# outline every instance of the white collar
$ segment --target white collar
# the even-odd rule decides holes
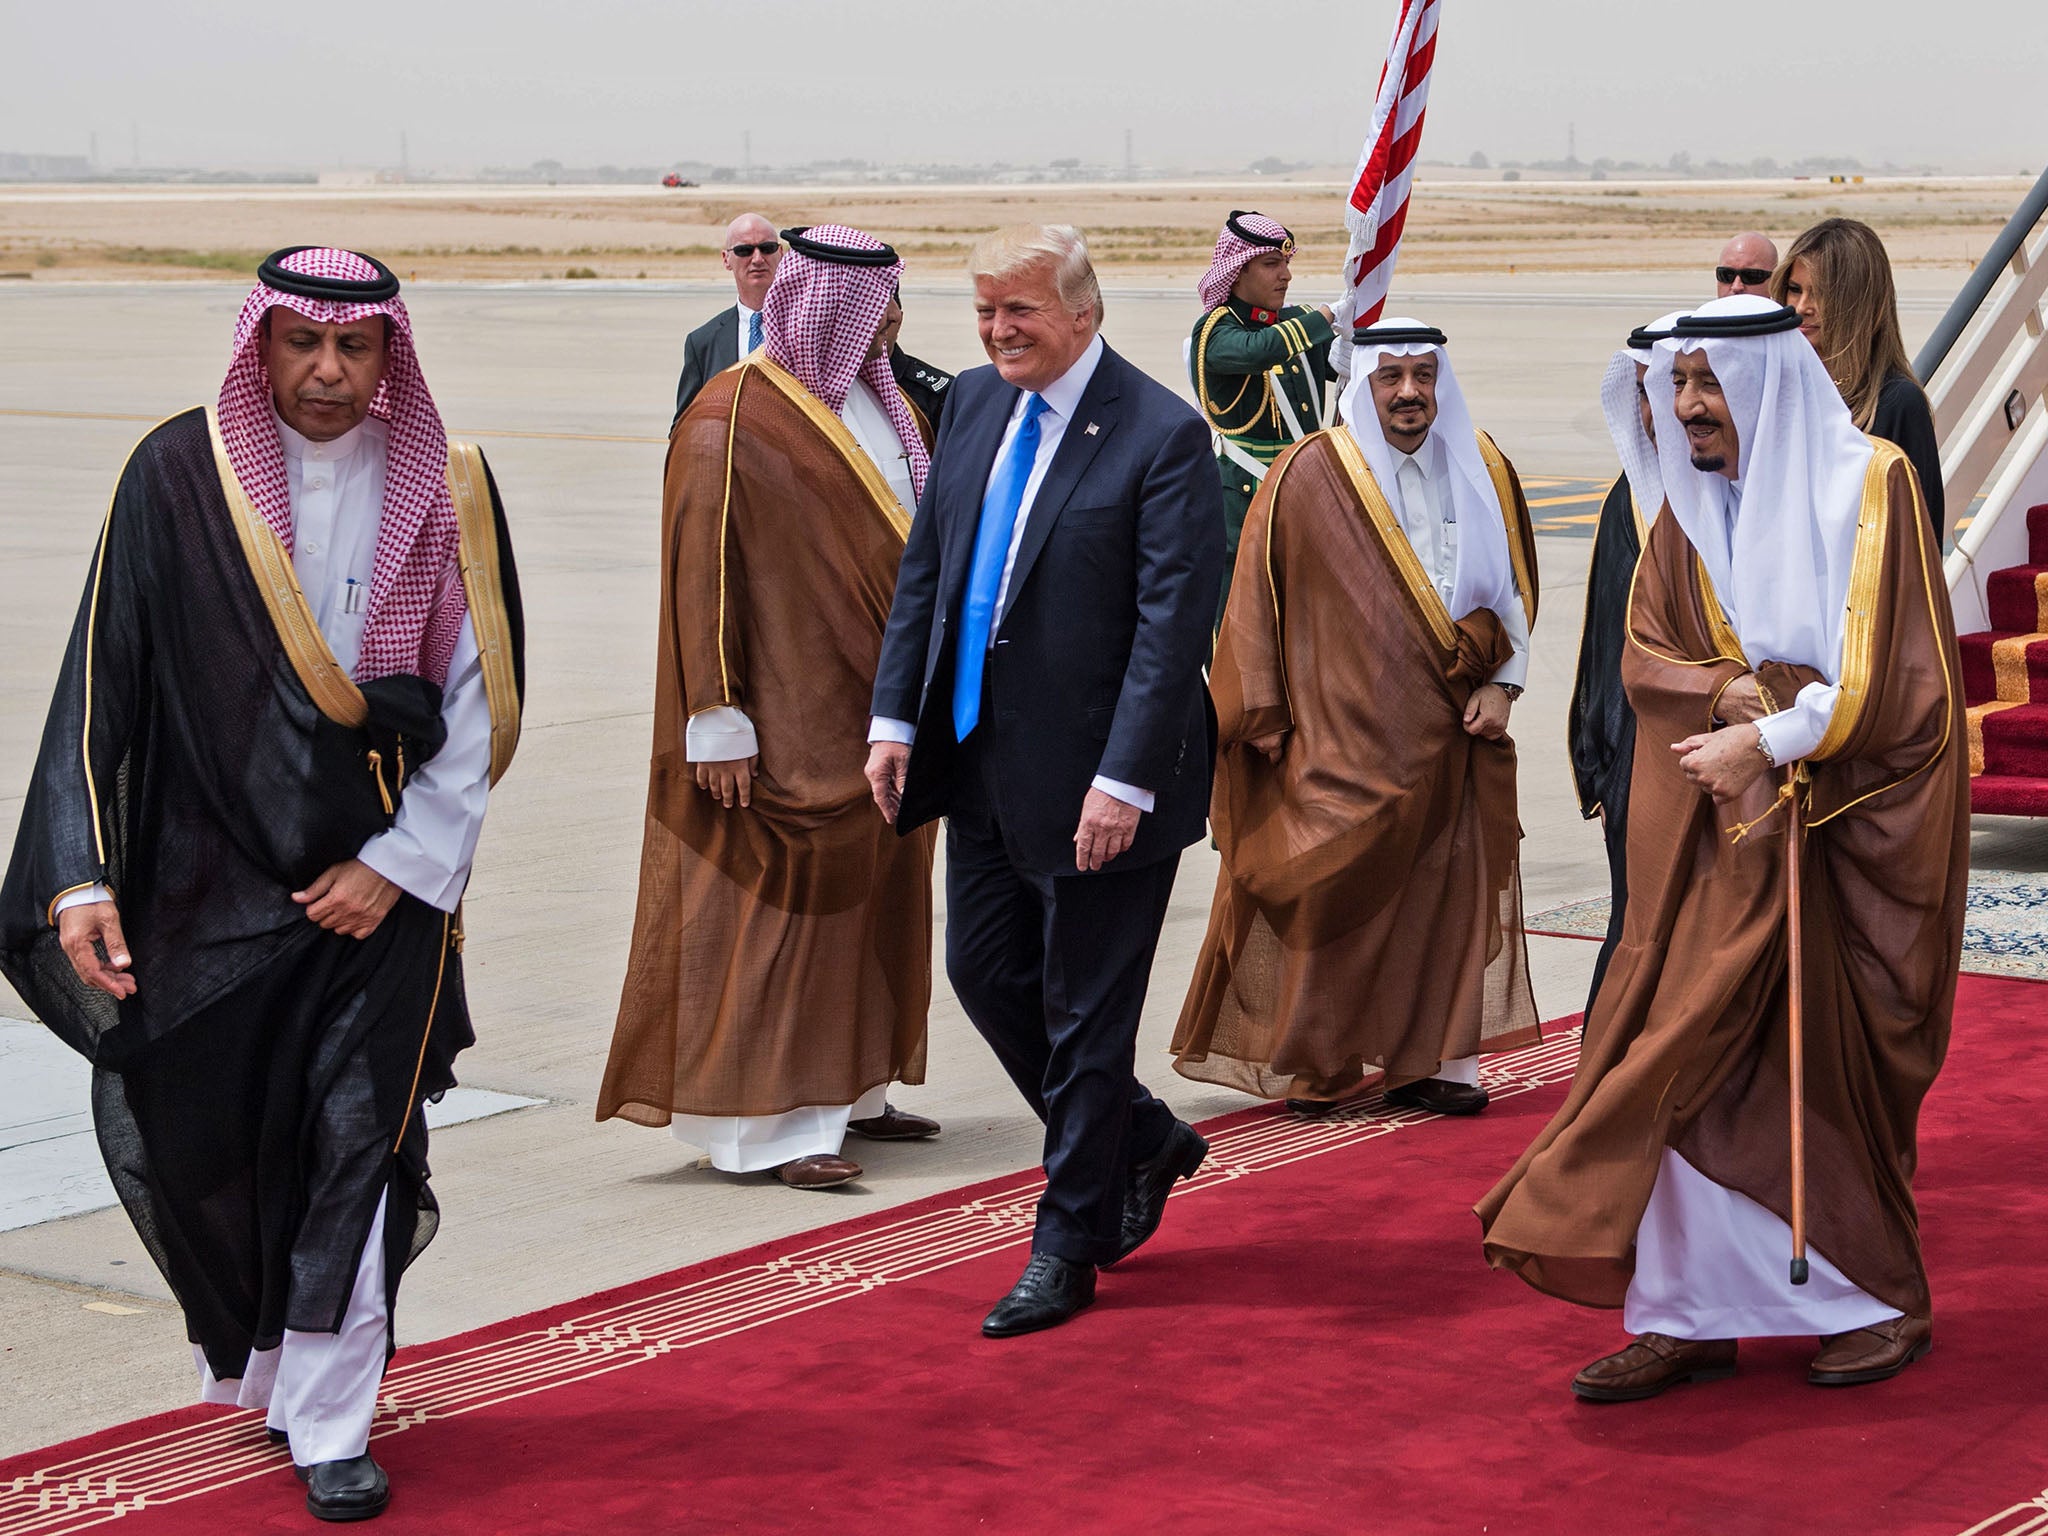
[[[1432,428],[1414,454],[1404,453],[1387,444],[1394,456],[1396,474],[1404,464],[1413,464],[1427,481],[1435,479],[1440,463],[1437,434]]]
[[[1060,376],[1039,393],[1049,410],[1065,421],[1070,421],[1078,409],[1082,397],[1103,355],[1105,344],[1098,332],[1072,365]]]
[[[368,416],[354,428],[334,439],[316,442],[304,436],[289,426],[277,412],[273,401],[271,408],[283,455],[292,461],[339,462],[349,459],[367,443],[382,447],[388,435],[388,426],[376,418]]]
[[[743,300],[736,299],[735,308],[738,315],[742,322],[751,316],[762,312],[746,305]]]

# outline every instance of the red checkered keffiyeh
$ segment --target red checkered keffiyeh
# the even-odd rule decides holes
[[[914,490],[921,497],[931,459],[886,356],[869,361],[866,356],[900,279],[904,265],[848,265],[811,256],[792,244],[784,253],[762,304],[764,350],[770,359],[793,375],[835,414],[841,413],[855,377],[865,381],[880,399],[908,455]],[[801,232],[807,242],[862,251],[887,251],[884,243],[854,228],[829,224],[809,227]]]
[[[355,680],[413,673],[444,686],[467,603],[457,569],[458,528],[446,480],[448,439],[419,367],[405,304],[396,297],[376,303],[335,302],[282,292],[259,282],[244,303],[236,326],[229,369],[220,393],[217,414],[229,459],[246,494],[288,551],[293,547],[293,519],[286,471],[259,333],[265,313],[282,306],[319,323],[348,323],[374,314],[390,321],[388,368],[369,412],[390,426],[383,504]],[[340,249],[306,249],[282,258],[283,269],[309,277],[368,282],[379,275],[367,259]]]
[[[1256,213],[1240,212],[1233,214],[1220,233],[1215,246],[1211,266],[1200,281],[1198,291],[1205,310],[1212,310],[1228,301],[1238,276],[1253,258],[1279,248],[1292,249],[1291,233],[1276,221]],[[1245,239],[1231,224],[1267,238],[1269,243],[1260,243]]]

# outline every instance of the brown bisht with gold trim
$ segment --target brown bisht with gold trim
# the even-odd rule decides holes
[[[1581,1064],[1563,1108],[1478,1208],[1487,1258],[1544,1291],[1590,1306],[1620,1307],[1634,1270],[1634,1242],[1667,1146],[1707,1177],[1790,1220],[1784,848],[1779,775],[1766,775],[1733,803],[1718,805],[1687,783],[1669,746],[1708,728],[1721,691],[1751,668],[1677,519],[1667,513],[1654,523],[1632,595],[1622,677],[1639,722],[1629,829],[1629,901],[1623,935],[1589,1019]],[[1802,766],[1805,1080],[1809,1243],[1864,1291],[1914,1317],[1930,1315],[1912,1188],[1917,1116],[1948,1042],[1967,892],[1968,796],[1957,644],[1936,551],[1904,455],[1876,441],[1853,555],[1840,696],[1824,739]],[[1790,700],[1816,674],[1760,658],[1754,669],[1769,702]]]
[[[208,407],[170,418],[137,445],[118,482],[64,660],[0,901],[0,970],[48,1026],[92,1061],[95,1126],[111,1179],[217,1378],[241,1377],[251,1351],[276,1347],[285,1328],[330,1333],[340,1324],[378,1197],[386,1192],[387,1300],[439,1221],[427,1180],[422,1102],[453,1085],[453,1058],[471,1041],[456,923],[447,915],[404,895],[367,941],[330,933],[311,923],[290,895],[393,823],[406,765],[424,764],[443,741],[440,688],[419,676],[396,675],[358,686],[336,662],[297,585],[289,553],[242,492]],[[451,443],[449,479],[461,533],[459,557],[492,715],[494,780],[511,758],[524,682],[520,598],[502,511],[480,453]],[[50,925],[54,897],[98,881],[115,891],[138,991],[120,1002],[79,982]]]
[[[636,920],[626,982],[596,1115],[660,1127],[677,1115],[766,1116],[805,1106],[850,1105],[880,1083],[923,1081],[931,961],[933,829],[901,839],[876,811],[865,777],[867,709],[909,518],[844,424],[785,370],[761,356],[716,375],[673,429],[664,492],[662,597],[653,748]],[[761,755],[750,808],[726,808],[697,786],[685,749],[688,717],[719,705],[741,708],[754,724]]]
[[[1521,925],[1515,745],[1467,735],[1461,718],[1470,694],[1508,659],[1512,647],[1497,614],[1484,608],[1453,621],[1346,428],[1308,437],[1277,461],[1248,514],[1210,680],[1220,722],[1212,827],[1223,857],[1209,927],[1173,1041],[1178,1072],[1267,1097],[1336,1098],[1378,1078],[1393,1086],[1434,1075],[1440,1062],[1531,1043],[1539,1036]],[[1537,596],[1534,551],[1525,504],[1511,468],[1483,432],[1479,439],[1506,521],[1511,564],[1532,621]],[[1280,730],[1289,734],[1274,764],[1250,743]]]

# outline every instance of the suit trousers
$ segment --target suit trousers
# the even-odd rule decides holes
[[[1114,1259],[1120,1246],[1123,1202],[1130,1167],[1161,1152],[1174,1122],[1173,1113],[1134,1076],[1136,1039],[1151,968],[1178,864],[1178,854],[1130,869],[1052,875],[1017,867],[1005,847],[992,793],[993,766],[971,737],[958,762],[947,834],[947,975],[966,1012],[1045,1128],[1043,1163],[1048,1183],[1037,1210],[1032,1250],[1078,1262],[1099,1263]]]

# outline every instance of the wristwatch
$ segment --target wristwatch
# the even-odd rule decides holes
[[[1523,685],[1517,684],[1496,684],[1506,695],[1511,703],[1519,701],[1525,690]]]
[[[1759,730],[1757,742],[1757,749],[1771,768],[1779,765],[1769,745],[1767,738]]]

